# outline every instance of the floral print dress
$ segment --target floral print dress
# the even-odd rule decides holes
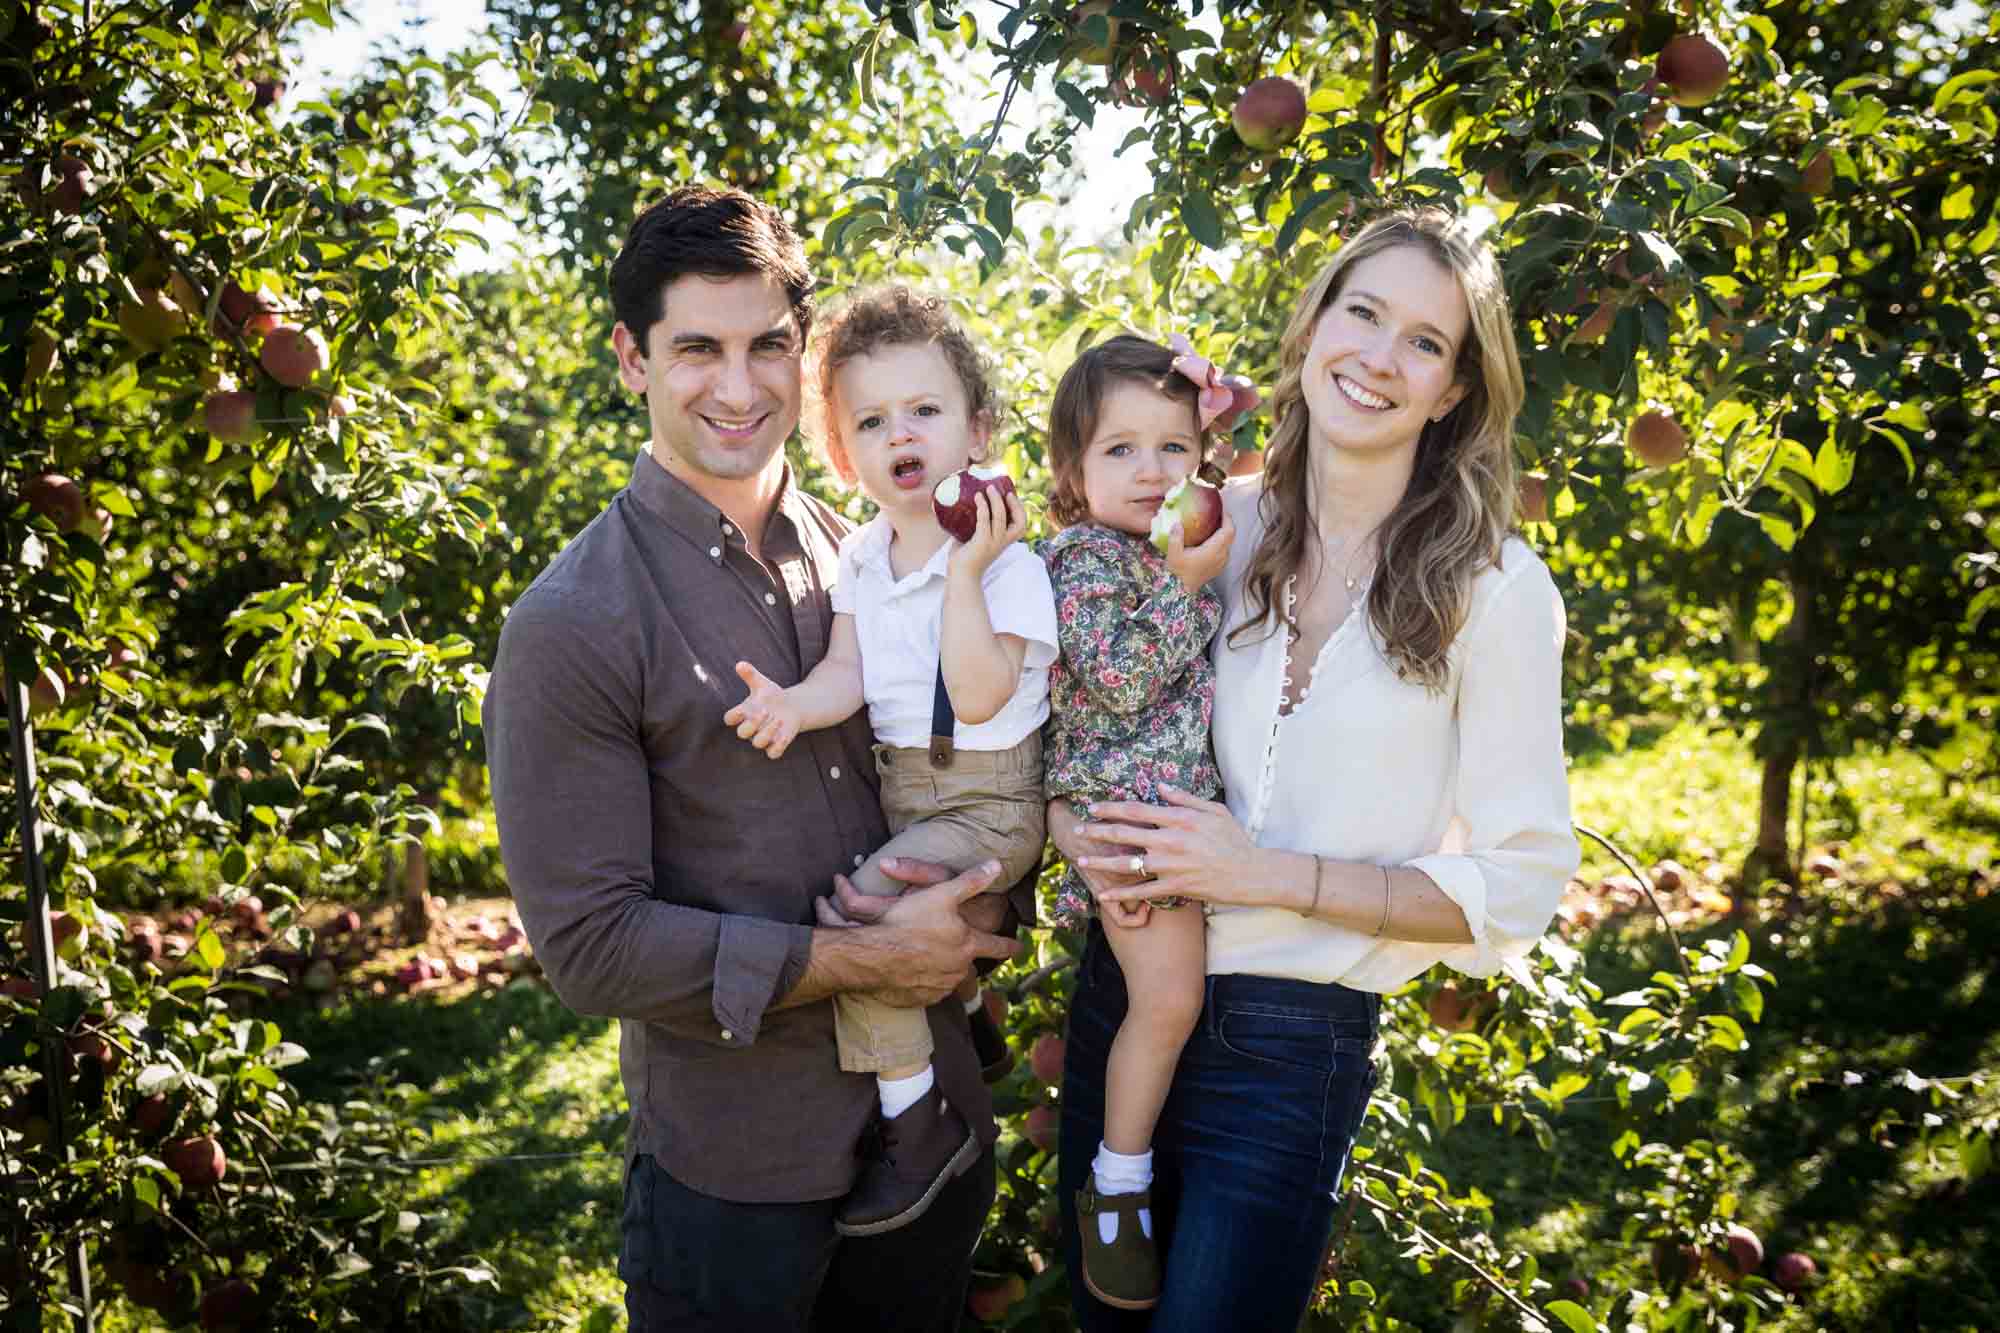
[[[1222,620],[1222,601],[1212,583],[1191,597],[1149,540],[1087,522],[1062,530],[1040,547],[1055,594],[1061,655],[1049,673],[1051,714],[1045,735],[1045,787],[1050,799],[1163,801],[1158,790],[1163,782],[1206,799],[1216,799],[1222,788],[1209,743],[1216,679],[1207,649]],[[1055,899],[1056,921],[1074,929],[1094,914],[1094,903],[1079,871],[1066,868]],[[1186,899],[1160,898],[1153,906],[1180,907]]]

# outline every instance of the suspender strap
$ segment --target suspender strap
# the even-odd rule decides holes
[[[952,764],[954,750],[955,713],[947,690],[941,662],[935,684],[929,753],[930,764],[935,768],[947,768]]]

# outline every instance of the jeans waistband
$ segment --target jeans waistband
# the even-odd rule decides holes
[[[1208,975],[1205,980],[1204,1005],[1205,1021],[1220,1009],[1245,1006],[1267,1006],[1323,1016],[1330,1020],[1366,1020],[1370,1033],[1379,1033],[1381,997],[1378,993],[1359,990],[1337,982],[1316,982],[1293,978],[1230,973]],[[1087,978],[1108,970],[1116,975],[1118,967],[1098,922],[1092,920],[1083,971]]]

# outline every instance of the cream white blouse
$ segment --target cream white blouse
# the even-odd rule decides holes
[[[1254,629],[1233,647],[1227,635],[1245,619],[1243,579],[1262,530],[1257,511],[1262,478],[1232,480],[1224,494],[1237,533],[1222,581],[1224,624],[1211,649],[1218,677],[1212,735],[1228,806],[1259,846],[1422,870],[1464,911],[1473,939],[1463,946],[1386,941],[1276,907],[1215,907],[1208,923],[1208,971],[1332,981],[1375,992],[1390,990],[1441,961],[1462,973],[1482,977],[1530,951],[1547,927],[1580,856],[1571,825],[1561,727],[1560,656],[1565,624],[1560,597],[1544,563],[1518,538],[1506,541],[1502,566],[1477,576],[1470,615],[1451,649],[1449,687],[1440,695],[1396,677],[1362,606],[1328,637],[1317,662],[1291,661],[1288,634]],[[1287,674],[1303,675],[1294,711],[1279,715]]]

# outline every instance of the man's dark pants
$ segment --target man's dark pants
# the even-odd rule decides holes
[[[839,1199],[793,1204],[742,1204],[716,1199],[689,1190],[661,1170],[650,1155],[638,1155],[628,1173],[618,1274],[625,1283],[630,1333],[830,1333],[863,1328],[884,1333],[952,1333],[960,1324],[975,1246],[995,1195],[995,1158],[990,1148],[972,1167],[946,1187],[920,1219],[898,1230],[867,1238],[840,1238],[832,1223]]]

